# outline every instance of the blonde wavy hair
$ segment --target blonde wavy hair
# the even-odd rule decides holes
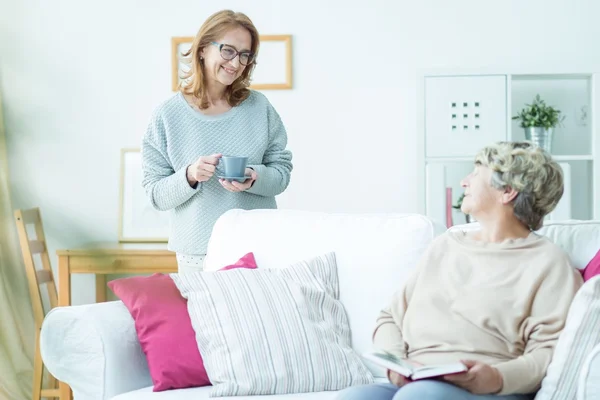
[[[481,149],[475,158],[475,164],[485,166],[491,169],[492,173],[491,185],[495,188],[502,190],[510,187],[519,193],[513,201],[514,213],[518,219],[532,230],[539,230],[542,226],[544,217],[554,210],[564,192],[564,181],[562,169],[552,158],[550,154],[541,148],[529,142],[499,142]]]
[[[203,23],[195,37],[190,50],[182,54],[182,59],[189,67],[189,71],[181,76],[183,81],[180,85],[180,89],[184,94],[191,95],[198,99],[200,108],[205,109],[209,107],[209,103],[203,62],[201,58],[202,50],[221,37],[229,30],[238,27],[244,28],[251,34],[251,52],[255,55],[254,60],[250,65],[246,66],[243,72],[226,90],[225,96],[229,105],[233,107],[238,105],[250,95],[250,78],[256,63],[260,42],[258,31],[250,19],[245,14],[228,10],[223,10],[213,14]]]

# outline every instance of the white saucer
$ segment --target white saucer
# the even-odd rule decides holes
[[[251,176],[238,177],[234,177],[218,176],[218,178],[223,179],[230,181],[235,180],[238,182],[242,183],[251,178]]]

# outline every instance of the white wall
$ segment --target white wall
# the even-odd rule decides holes
[[[600,55],[598,51],[600,3],[594,0],[478,0],[360,1],[338,0],[267,1],[222,0],[210,2],[187,0],[154,1],[0,0],[0,83],[5,102],[13,207],[42,207],[51,252],[90,241],[117,240],[119,149],[138,146],[152,108],[170,95],[170,37],[193,35],[207,16],[221,7],[247,12],[262,34],[293,34],[295,90],[266,92],[287,126],[295,167],[290,188],[280,199],[280,207],[343,212],[383,211],[416,212],[424,210],[415,192],[424,184],[418,170],[421,151],[417,134],[417,78],[422,68],[545,68],[549,65],[566,70],[600,70]],[[73,304],[94,301],[91,277],[75,276]]]

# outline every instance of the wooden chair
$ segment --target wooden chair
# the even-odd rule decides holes
[[[36,329],[33,382],[33,400],[39,400],[43,398],[56,398],[64,400],[70,399],[61,399],[58,381],[49,372],[49,388],[43,388],[44,367],[40,351],[40,333],[45,314],[40,287],[45,284],[49,297],[49,304],[51,309],[58,305],[56,285],[52,271],[49,257],[39,207],[25,210],[16,210],[14,214],[28,282]],[[30,239],[27,229],[27,225],[34,225],[36,239]],[[36,254],[40,255],[42,265],[40,269],[36,268],[34,258]]]

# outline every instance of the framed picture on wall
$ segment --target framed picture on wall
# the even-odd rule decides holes
[[[279,90],[292,89],[292,77],[293,73],[292,64],[292,40],[291,35],[265,35],[260,37],[260,47],[256,65],[252,75],[251,88],[259,90]]]
[[[121,149],[119,212],[119,242],[133,242],[137,243],[150,242],[167,242],[169,234],[169,217],[168,212],[155,210],[152,206],[142,185],[142,166],[140,149]]]
[[[191,47],[194,37],[172,37],[171,42],[171,69],[172,91],[177,91],[181,81],[181,77],[187,73],[190,69],[183,56]]]
[[[256,65],[253,73],[250,88],[258,90],[284,90],[293,88],[292,42],[292,35],[260,35],[260,47]],[[189,67],[181,55],[190,50],[194,37],[172,37],[171,54],[172,74],[172,90],[177,91],[182,76],[189,71]]]

